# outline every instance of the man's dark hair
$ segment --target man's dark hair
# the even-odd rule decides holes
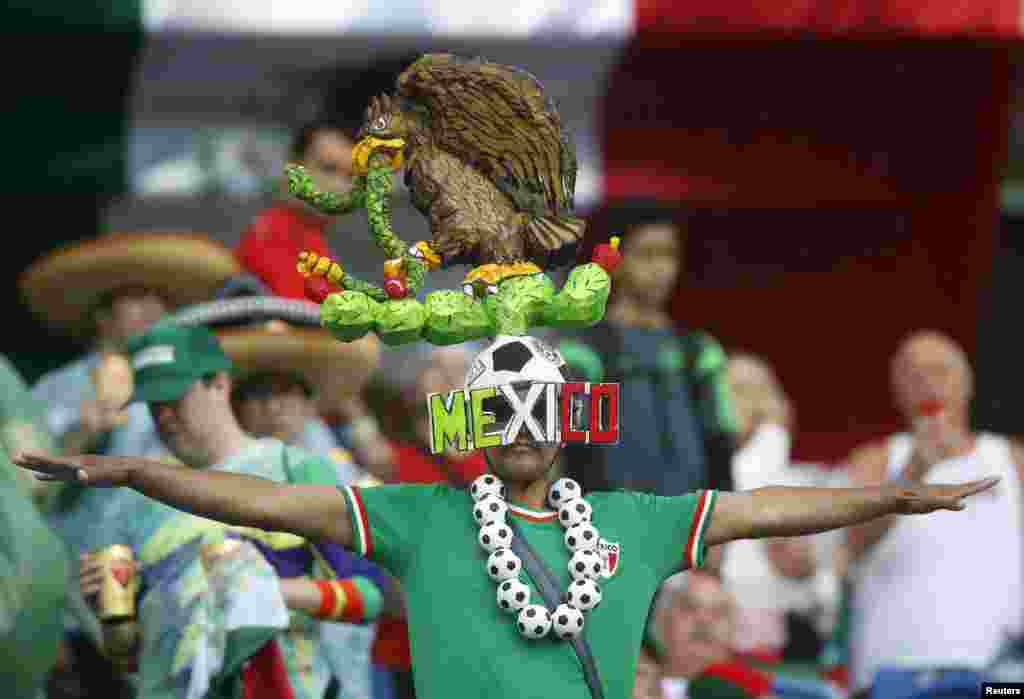
[[[630,234],[640,227],[662,224],[673,224],[684,230],[691,211],[684,203],[655,197],[626,197],[609,201],[590,218],[587,235],[588,251],[595,245],[606,242],[613,235],[617,235],[625,242]]]

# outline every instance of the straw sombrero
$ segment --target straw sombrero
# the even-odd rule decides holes
[[[338,400],[350,396],[361,388],[377,367],[380,355],[380,342],[374,337],[369,335],[357,341],[349,343],[340,342],[324,329],[291,325],[279,320],[273,320],[250,326],[228,328],[217,331],[218,338],[239,375],[267,372],[286,372],[302,376],[318,394],[321,412],[332,413]]]
[[[50,326],[78,335],[87,335],[92,332],[92,311],[104,295],[122,287],[143,286],[159,291],[175,307],[208,300],[226,280],[242,271],[231,250],[225,246],[200,234],[159,232],[109,234],[89,241],[76,243],[59,249],[37,260],[19,278],[19,289],[30,309]]]
[[[209,327],[216,333],[239,375],[261,372],[288,372],[300,375],[317,391],[321,412],[328,414],[337,412],[337,403],[359,390],[379,365],[381,346],[376,336],[369,335],[355,342],[340,342],[320,326],[320,307],[310,301],[255,295],[209,301],[184,308],[161,322],[182,325],[201,325]]]

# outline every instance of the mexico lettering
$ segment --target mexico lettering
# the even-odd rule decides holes
[[[619,442],[619,383],[549,383],[533,382],[522,397],[510,385],[430,394],[427,399],[431,430],[431,450],[435,455],[451,448],[462,451],[501,446],[514,443],[524,428],[528,431],[531,440],[539,443],[612,445]],[[501,413],[510,417],[505,421],[500,421],[495,410],[486,409],[487,405],[493,406],[498,400],[502,407]]]

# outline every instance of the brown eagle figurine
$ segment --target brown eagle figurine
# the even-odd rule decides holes
[[[546,97],[537,79],[523,70],[478,59],[468,59],[446,54],[424,54],[398,77],[396,93],[372,99],[352,159],[358,174],[371,174],[370,159],[386,154],[392,168],[405,167],[405,180],[415,207],[428,218],[433,241],[420,245],[420,258],[445,267],[458,264],[489,268],[499,279],[529,271],[560,266],[574,261],[586,224],[574,215],[574,192],[577,169],[576,151],[552,101]],[[293,193],[327,213],[342,213],[366,202],[372,181],[363,181],[362,190],[342,199],[316,192],[308,181],[293,185]],[[389,220],[388,211],[366,205],[373,229],[375,213]]]

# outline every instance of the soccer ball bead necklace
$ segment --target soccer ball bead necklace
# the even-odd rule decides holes
[[[495,475],[486,474],[479,477],[471,484],[469,491],[474,501],[473,516],[480,528],[478,540],[482,548],[490,554],[485,565],[488,576],[497,583],[497,605],[508,614],[517,614],[516,627],[522,636],[531,640],[540,639],[550,633],[563,640],[571,640],[583,631],[585,613],[601,603],[601,592],[598,582],[603,570],[603,562],[598,552],[599,533],[592,523],[592,507],[582,496],[582,489],[573,479],[561,478],[550,486],[547,499],[549,505],[558,511],[558,519],[565,529],[563,540],[571,555],[568,568],[572,581],[563,596],[564,601],[551,613],[543,604],[530,604],[531,589],[519,579],[523,563],[511,549],[513,533],[505,520],[508,509],[505,486]]]

